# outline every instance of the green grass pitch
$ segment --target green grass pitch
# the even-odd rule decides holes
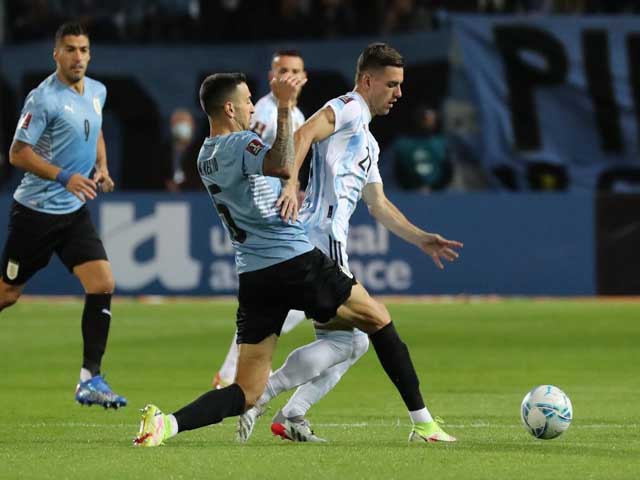
[[[234,302],[181,301],[153,304],[124,301],[115,303],[110,341],[103,368],[113,388],[128,397],[130,405],[118,411],[81,407],[72,400],[81,354],[80,301],[58,302],[25,300],[0,314],[0,478],[135,478],[158,479],[178,478],[461,479],[632,479],[640,476],[640,413],[640,302],[582,300],[508,300],[492,302],[392,303],[389,307],[398,329],[411,350],[429,409],[446,420],[445,429],[460,439],[455,445],[406,445],[410,423],[401,400],[378,365],[372,348],[335,389],[309,413],[316,432],[332,441],[326,445],[293,444],[271,437],[268,418],[259,423],[249,444],[239,445],[234,442],[235,420],[227,419],[222,424],[179,435],[158,449],[135,449],[131,443],[139,422],[139,408],[149,401],[171,412],[205,391],[224,356],[234,329]],[[528,435],[519,423],[520,400],[533,385],[551,383],[565,390],[574,404],[574,420],[569,430],[558,439],[543,442]],[[281,339],[273,366],[278,367],[289,351],[313,339],[311,324],[304,324]],[[283,396],[272,403],[271,414],[284,402]]]

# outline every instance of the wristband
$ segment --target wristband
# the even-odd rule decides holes
[[[66,169],[62,169],[57,175],[55,180],[63,186],[66,187],[70,179],[74,174],[74,173]]]

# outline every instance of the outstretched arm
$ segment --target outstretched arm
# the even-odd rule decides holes
[[[283,188],[281,195],[275,206],[280,208],[281,216],[286,222],[290,219],[296,221],[299,207],[297,197],[297,183],[298,173],[310,149],[312,144],[323,140],[330,136],[334,131],[335,127],[335,115],[332,107],[324,107],[307,120],[294,134],[295,152],[295,158],[292,169],[291,175],[287,183]]]
[[[408,242],[415,245],[432,258],[435,264],[440,268],[444,268],[441,258],[451,261],[457,259],[459,255],[454,249],[464,247],[461,242],[446,239],[437,234],[429,233],[412,224],[392,202],[387,199],[381,183],[370,183],[363,188],[363,199],[368,205],[370,214],[385,227],[398,236]]]

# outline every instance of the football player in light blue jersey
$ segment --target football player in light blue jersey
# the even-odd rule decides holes
[[[296,221],[289,225],[281,220],[276,202],[282,190],[281,182],[274,174],[279,172],[267,170],[271,163],[264,161],[268,154],[274,152],[278,148],[277,139],[271,148],[264,144],[258,135],[250,131],[244,130],[226,135],[213,135],[205,140],[198,157],[198,171],[220,217],[230,236],[235,250],[236,266],[239,274],[265,268],[310,251],[312,247],[300,222]]]
[[[259,135],[264,143],[271,144],[275,141],[277,126],[277,120],[278,100],[271,91],[256,102],[254,111],[251,118],[251,130]],[[303,59],[297,50],[279,50],[272,56],[271,68],[268,75],[269,81],[285,76],[293,76],[303,79],[307,78]],[[212,388],[221,388],[232,383],[236,374],[238,351],[235,333],[231,344],[221,367],[214,377],[212,383]],[[304,311],[292,310],[288,315],[282,328],[282,334],[286,334],[305,319]],[[292,121],[292,127],[294,131],[304,123],[305,117],[297,106],[297,97],[293,100]],[[304,198],[304,191],[300,195]]]
[[[396,50],[383,43],[375,43],[366,48],[358,60],[355,90],[329,101],[296,132],[296,165],[300,166],[313,142],[314,146],[312,161],[312,177],[308,186],[306,200],[300,215],[312,243],[349,272],[346,248],[350,219],[360,198],[364,199],[376,220],[406,241],[415,245],[431,257],[439,268],[443,268],[440,257],[453,262],[459,255],[452,248],[462,247],[461,243],[444,239],[440,235],[429,233],[412,224],[385,196],[378,167],[379,146],[368,128],[372,118],[379,115],[386,115],[400,98],[403,79],[403,58]],[[368,341],[365,334],[338,321],[325,324],[315,323],[317,340],[292,352],[282,367],[271,376],[264,393],[256,407],[242,416],[238,423],[240,438],[250,436],[253,424],[268,401],[280,393],[301,385],[290,400],[274,418],[271,428],[273,433],[287,439],[297,441],[322,441],[311,431],[305,416],[310,407],[330,391],[351,366],[367,351]],[[421,395],[419,391],[403,398],[414,426],[409,441],[452,441],[456,440],[437,425],[425,405]],[[290,181],[282,198],[284,218],[297,218],[295,187]],[[374,335],[369,334],[377,353],[381,355]]]
[[[101,375],[101,364],[108,337],[111,315],[110,307],[114,284],[112,270],[102,243],[90,218],[85,202],[96,197],[97,188],[108,193],[115,188],[107,167],[106,147],[101,128],[103,107],[106,99],[106,89],[103,84],[85,76],[90,57],[89,35],[81,24],[69,23],[61,26],[56,33],[53,55],[57,70],[27,96],[10,151],[10,163],[26,172],[14,195],[9,225],[9,233],[0,264],[0,311],[14,304],[20,296],[28,280],[39,270],[46,266],[55,251],[68,270],[78,277],[86,293],[82,319],[83,361],[75,397],[79,403],[87,405],[98,404],[108,408],[126,406],[126,399],[114,393]]]
[[[282,218],[283,197],[278,182],[265,177],[292,178],[294,150],[291,116],[292,101],[304,81],[291,76],[272,80],[272,89],[278,101],[277,135],[270,149],[254,134],[247,131],[253,106],[244,75],[229,73],[207,76],[200,89],[201,103],[209,118],[210,132],[198,160],[199,171],[220,217],[233,241],[239,273],[239,287],[236,325],[239,348],[238,368],[234,383],[223,388],[210,390],[173,414],[165,414],[154,404],[146,404],[134,445],[154,448],[178,433],[220,422],[224,418],[239,415],[254,406],[263,392],[269,376],[272,356],[283,324],[290,309],[304,310],[309,317],[322,324],[336,319],[343,324],[358,328],[369,334],[381,364],[403,398],[420,401],[419,382],[406,347],[397,334],[385,307],[372,299],[364,289],[334,261],[310,244],[299,223]],[[433,423],[429,438],[446,435]],[[453,252],[441,251],[441,255],[448,256]]]

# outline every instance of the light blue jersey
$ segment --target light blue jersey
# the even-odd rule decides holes
[[[27,96],[15,134],[14,139],[31,145],[34,151],[46,161],[61,168],[89,177],[96,161],[97,143],[102,123],[102,111],[106,98],[106,89],[103,84],[88,77],[84,77],[84,95],[80,94],[67,85],[61,82],[54,72]],[[14,194],[14,199],[21,204],[34,210],[54,214],[62,214],[72,212],[80,208],[84,203],[57,182],[44,179],[27,171]]]
[[[262,175],[263,161],[269,149],[254,132],[244,131],[206,139],[200,151],[197,162],[200,176],[212,199],[216,209],[231,238],[236,254],[236,266],[239,274],[262,269],[290,259],[313,249],[300,222],[287,223],[282,220],[275,205],[281,191],[281,183],[279,179]]]

